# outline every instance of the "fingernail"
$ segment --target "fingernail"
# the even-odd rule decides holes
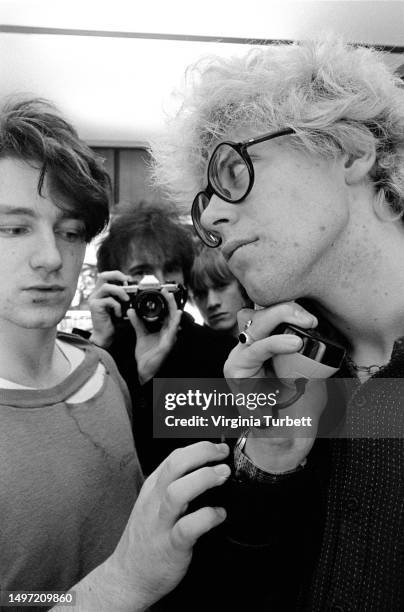
[[[225,519],[227,514],[225,509],[221,507],[215,507],[215,509],[220,518],[221,518]]]
[[[296,311],[295,314],[298,319],[300,319],[301,322],[305,324],[310,324],[312,328],[313,327],[318,324],[317,323],[317,318],[312,315],[308,313],[305,313],[301,311]]]
[[[221,464],[214,467],[214,469],[215,473],[222,478],[226,478],[230,475],[231,471],[229,466],[225,464]]]
[[[224,454],[227,454],[229,449],[228,445],[225,443],[217,443],[216,446],[218,451]]]
[[[297,336],[291,335],[285,335],[284,337],[284,341],[291,347],[295,348],[299,348],[302,346],[303,342],[301,338]]]

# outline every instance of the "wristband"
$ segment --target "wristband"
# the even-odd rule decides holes
[[[272,472],[266,471],[257,466],[245,453],[244,449],[250,429],[248,428],[243,431],[236,444],[234,452],[235,468],[235,474],[236,478],[253,480],[265,483],[275,483],[287,478],[292,475],[304,469],[307,463],[307,456],[294,468],[283,472]]]

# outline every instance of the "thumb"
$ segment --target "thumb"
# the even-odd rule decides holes
[[[136,337],[139,339],[140,337],[144,337],[146,334],[146,330],[144,325],[141,320],[138,316],[133,308],[129,308],[127,311],[127,315],[130,322],[136,333]]]
[[[182,314],[182,310],[178,310],[170,316],[165,332],[166,339],[169,344],[174,343],[178,330],[181,320]]]

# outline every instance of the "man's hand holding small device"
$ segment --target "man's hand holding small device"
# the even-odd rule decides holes
[[[293,393],[290,376],[296,379],[313,376],[314,380],[309,381],[302,395],[287,408],[287,415],[292,418],[310,417],[311,428],[305,428],[304,436],[299,435],[299,428],[284,427],[251,429],[244,449],[246,453],[257,466],[270,472],[279,473],[293,470],[305,459],[313,444],[317,433],[318,423],[327,401],[327,394],[324,379],[337,371],[338,367],[329,367],[299,354],[310,335],[298,334],[299,327],[309,332],[318,325],[317,319],[299,305],[293,302],[279,304],[262,310],[243,309],[239,314],[239,327],[243,330],[240,343],[233,349],[224,367],[224,372],[227,379],[236,379],[259,378],[279,378],[279,393],[277,404],[281,410]],[[282,330],[279,326],[286,323],[292,326],[283,333],[276,333]],[[337,364],[338,356],[342,359],[342,350],[333,363]],[[284,376],[289,378],[281,383]]]

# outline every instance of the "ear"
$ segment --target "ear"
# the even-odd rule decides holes
[[[370,172],[376,160],[376,152],[374,147],[365,151],[350,155],[346,157],[344,165],[345,177],[346,184],[353,185],[362,181]]]

